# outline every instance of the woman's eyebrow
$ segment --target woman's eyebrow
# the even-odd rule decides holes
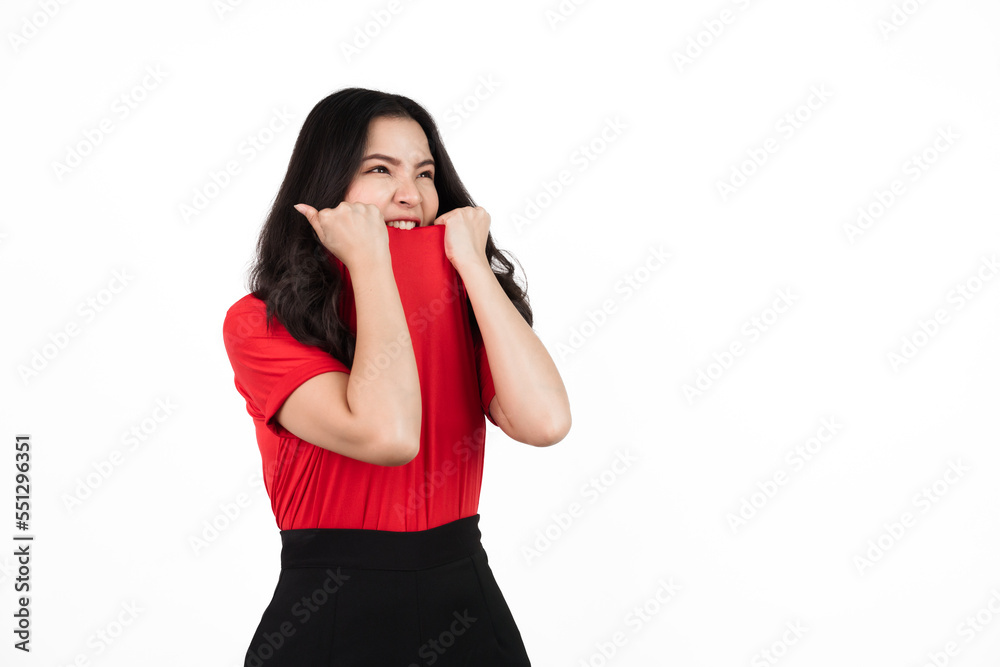
[[[399,159],[382,154],[374,153],[376,154],[371,154],[363,158],[364,161],[375,159],[383,160],[395,166],[399,166],[401,163]],[[433,159],[426,159],[416,165],[417,168],[427,165],[435,166],[435,163]]]

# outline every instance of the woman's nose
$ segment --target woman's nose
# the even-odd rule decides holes
[[[405,179],[400,182],[396,192],[396,198],[399,203],[413,205],[420,203],[420,193],[415,183],[407,179]]]

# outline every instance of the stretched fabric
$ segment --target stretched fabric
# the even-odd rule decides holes
[[[484,458],[485,419],[489,418],[489,403],[496,394],[480,332],[469,317],[466,288],[444,252],[445,225],[434,225],[407,230],[387,227],[392,267],[417,365],[423,410],[419,454],[405,466],[387,467],[358,461],[303,441],[282,427],[273,417],[290,394],[307,379],[324,372],[346,372],[371,377],[400,350],[391,348],[370,367],[351,369],[319,348],[298,343],[277,320],[267,329],[264,303],[249,293],[228,310],[223,327],[225,345],[234,373],[234,382],[254,423],[262,461],[263,479],[279,529],[318,528],[357,528],[394,531],[424,530],[477,514]],[[346,279],[338,309],[352,332],[356,333],[356,312],[350,272],[333,254],[326,252],[331,267]]]

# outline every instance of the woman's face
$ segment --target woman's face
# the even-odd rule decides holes
[[[435,168],[426,137],[420,125],[411,118],[377,117],[369,125],[366,148],[359,172],[355,176],[344,198],[348,202],[366,203],[378,206],[387,224],[393,221],[413,221],[398,224],[404,227],[429,225],[437,218],[438,196],[434,182]]]

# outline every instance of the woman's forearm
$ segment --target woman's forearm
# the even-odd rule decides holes
[[[354,291],[357,324],[355,355],[348,383],[347,398],[350,410],[360,415],[370,415],[375,423],[381,423],[386,429],[384,436],[390,443],[412,443],[418,448],[421,426],[422,404],[417,368],[411,340],[389,256],[386,254],[349,268]]]
[[[538,446],[546,446],[562,440],[570,429],[571,417],[567,392],[553,360],[540,340],[509,299],[484,257],[483,260],[461,266],[458,270],[468,293],[482,336],[492,374],[497,400],[510,426],[509,436],[521,442]]]

